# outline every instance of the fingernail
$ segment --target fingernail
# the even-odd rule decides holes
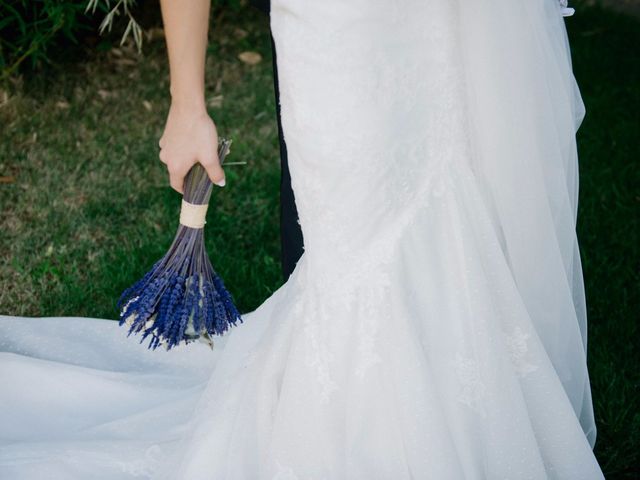
[[[217,185],[221,187],[224,187],[226,183],[226,179],[223,177],[219,182],[215,183]]]

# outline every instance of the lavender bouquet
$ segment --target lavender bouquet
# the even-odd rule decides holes
[[[123,292],[117,304],[120,314],[119,326],[129,325],[128,337],[132,333],[142,333],[141,344],[148,336],[152,336],[148,348],[155,350],[161,344],[168,350],[182,342],[203,341],[213,348],[213,336],[223,334],[229,327],[242,319],[230,294],[213,268],[204,246],[204,232],[205,218],[212,189],[212,184],[202,164],[196,163],[186,175],[178,230],[171,246],[163,258],[156,262],[145,276]],[[220,138],[218,154],[222,165],[230,150],[231,140]]]

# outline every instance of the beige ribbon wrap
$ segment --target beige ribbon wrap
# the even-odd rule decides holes
[[[199,205],[190,203],[184,200],[183,197],[182,202],[180,216],[180,224],[184,225],[184,226],[196,229],[203,228],[206,223],[205,217],[208,208],[208,204]]]

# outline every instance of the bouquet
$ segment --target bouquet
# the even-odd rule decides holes
[[[117,305],[120,312],[119,325],[129,325],[128,337],[132,333],[142,333],[141,343],[151,335],[148,348],[155,350],[161,344],[168,350],[182,342],[189,343],[196,340],[203,341],[213,348],[213,336],[222,334],[242,319],[222,280],[215,272],[205,249],[204,234],[205,217],[212,189],[212,183],[201,164],[196,163],[186,175],[180,215],[180,224],[172,244],[163,258],[156,262],[147,274],[122,293]],[[221,166],[230,150],[231,140],[220,138],[218,152]]]

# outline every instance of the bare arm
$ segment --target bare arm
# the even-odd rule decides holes
[[[195,163],[200,162],[204,167],[213,183],[223,186],[225,177],[217,156],[218,136],[215,124],[208,114],[206,109],[204,89],[205,61],[209,22],[210,0],[160,0],[170,68],[170,84],[171,104],[164,131],[160,139],[160,160],[167,165],[171,187],[182,194],[184,177]]]

